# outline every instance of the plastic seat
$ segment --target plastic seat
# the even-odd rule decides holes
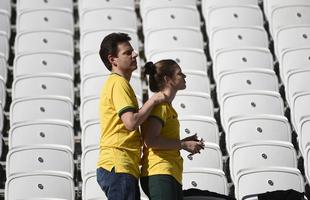
[[[290,106],[293,96],[295,95],[302,92],[310,92],[310,88],[308,87],[310,84],[310,78],[309,80],[310,74],[310,69],[306,68],[307,69],[299,69],[288,72],[285,86],[286,92],[286,98]]]
[[[297,157],[296,152],[293,145],[287,142],[273,141],[260,141],[254,142],[241,143],[234,147],[231,154],[230,159],[230,169],[232,180],[235,180],[238,174],[245,170],[253,168],[262,168],[275,166],[280,167],[286,167],[297,168]],[[285,159],[283,156],[281,155],[285,155]]]
[[[214,112],[213,109],[213,104],[209,94],[205,93],[191,92],[180,92],[178,93],[177,93],[174,100],[172,104],[178,115],[180,117],[188,115],[199,115],[213,117]]]
[[[310,137],[309,133],[310,127],[310,116],[307,116],[303,118],[299,124],[298,130],[297,133],[298,135],[299,149],[304,158],[306,159],[310,159],[309,158],[307,154],[309,154],[309,149],[308,149],[310,142]],[[305,165],[306,163],[308,167],[309,166],[306,162],[305,160]],[[304,169],[308,169],[310,168],[306,168]],[[310,160],[306,161],[308,162]]]
[[[89,51],[90,52],[96,52],[98,55],[98,53],[100,49],[100,45],[104,37],[111,33],[116,32],[118,32],[127,33],[131,39],[130,42],[133,48],[137,51],[139,51],[139,43],[138,36],[136,32],[137,31],[131,31],[124,29],[111,29],[109,30],[106,29],[102,30],[93,30],[85,32],[82,34],[80,42],[80,51],[82,55]]]
[[[200,29],[200,17],[197,8],[177,7],[178,6],[174,7],[157,7],[151,8],[147,10],[143,19],[143,30],[145,35],[151,30],[161,29],[166,28],[181,28],[179,27],[190,28],[195,29],[199,31]]]
[[[300,25],[298,26],[286,26],[281,28],[275,33],[274,40],[275,53],[279,60],[281,60],[282,54],[283,51],[287,49],[299,47],[297,48],[308,47],[310,46],[309,36],[310,38],[310,27],[308,26],[304,26]]]
[[[133,0],[117,0],[109,1],[95,0],[91,1],[85,0],[79,0],[78,3],[79,15],[82,16],[82,15],[85,11],[90,10],[101,8],[123,8],[130,9],[134,11],[135,7],[135,1]]]
[[[88,75],[95,74],[109,75],[111,73],[105,66],[97,52],[95,53],[88,52],[84,54],[83,54],[81,58],[80,65],[80,75],[81,79],[88,76]]]
[[[203,50],[201,49],[185,49],[181,48],[179,49],[173,49],[169,50],[169,49],[165,50],[153,51],[155,52],[149,54],[147,60],[151,60],[154,63],[163,59],[172,59],[176,61],[182,69],[183,70],[189,70],[207,72],[207,67],[208,69],[207,62],[207,58]]]
[[[82,150],[83,151],[87,148],[94,146],[99,146],[101,132],[100,128],[100,124],[99,120],[94,120],[96,121],[91,121],[85,124],[85,125],[82,130],[81,142]]]
[[[268,39],[266,31],[261,27],[224,27],[216,29],[212,32],[212,33],[209,38],[210,48],[210,54],[213,59],[217,51],[228,48],[240,48],[249,47],[268,48],[269,42],[268,44]]]
[[[310,166],[309,168],[310,164],[310,147],[309,143],[306,147],[306,149],[304,151],[304,160],[305,158],[304,163],[305,171],[305,175],[307,179],[308,182],[310,179]]]
[[[13,69],[13,74],[15,78],[26,75],[52,74],[56,73],[59,74],[63,74],[69,76],[73,79],[74,77],[74,68],[73,55],[61,52],[38,52],[40,51],[32,53],[26,53],[20,54],[15,57]]]
[[[69,32],[57,31],[31,31],[33,32],[28,32],[18,33],[15,39],[15,54],[17,55],[22,53],[45,52],[62,52],[66,53],[70,55],[73,55],[74,51],[74,47],[72,34],[68,33]]]
[[[248,170],[239,173],[236,179],[235,188],[235,194],[237,199],[244,199],[248,196],[267,192],[268,191],[284,190],[293,189],[300,192],[304,192],[304,181],[300,171],[294,168],[272,167],[267,168],[260,168]]]
[[[96,30],[102,30],[109,29],[107,30],[116,29],[126,29],[130,31],[137,31],[137,19],[135,11],[131,10],[132,9],[120,8],[106,8],[102,9],[97,9],[84,11],[81,17],[80,15],[81,22],[80,20],[80,29],[82,34],[87,31]]]
[[[185,150],[181,150],[181,155],[183,159],[183,166],[184,170],[189,170],[193,168],[209,168],[222,170],[223,166],[222,155],[220,148],[217,144],[214,144],[206,142],[203,144],[205,144],[204,149],[200,150],[200,153],[193,155]]]
[[[284,109],[283,102],[279,93],[275,92],[267,91],[262,91],[250,90],[250,91],[231,93],[223,97],[221,104],[221,122],[224,130],[227,130],[227,125],[232,118],[240,117],[246,115],[271,114],[276,115],[284,115]]]
[[[198,71],[191,71],[193,70],[186,71],[188,70],[182,72],[186,75],[185,81],[186,79],[186,88],[181,92],[199,92],[206,93],[210,94],[211,92],[210,85],[210,81],[208,77],[207,73]]]
[[[5,11],[0,9],[0,32],[4,32],[8,37],[9,38],[11,34],[11,24],[9,15]]]
[[[271,19],[269,20],[270,24],[270,30],[272,34],[276,33],[279,29],[279,28],[290,25],[309,25],[310,17],[310,4],[308,5],[297,5],[281,6],[281,4],[279,4],[279,5],[273,8],[271,12]]]
[[[0,54],[0,76],[4,81],[5,82],[7,81],[8,65],[4,56]]]
[[[91,173],[85,177],[83,181],[82,190],[82,199],[85,200],[108,200],[108,199],[105,195],[105,194],[102,190],[97,182],[97,178],[96,173]]]
[[[197,0],[187,1],[189,0],[179,0],[175,1],[167,0],[159,0],[155,1],[151,0],[141,0],[140,3],[140,14],[143,20],[145,16],[145,15],[149,9],[161,7],[170,8],[179,7],[183,7],[187,8],[196,9],[197,7]]]
[[[10,17],[11,17],[11,1],[9,0],[4,0],[0,1],[0,10],[6,14]]]
[[[299,124],[305,117],[310,116],[310,108],[308,102],[309,104],[310,98],[310,93],[309,91],[307,92],[303,92],[295,94],[292,99],[291,106],[291,120],[293,125],[297,132],[300,130],[298,130]]]
[[[229,48],[221,50],[216,53],[214,57],[213,64],[213,76],[217,82],[218,78],[218,75],[227,70],[244,69],[262,68],[267,69],[273,70],[273,60],[272,55],[269,50],[270,49],[264,48],[254,48],[249,47],[245,48]]]
[[[192,188],[203,190],[207,190],[213,192],[215,192],[221,194],[228,195],[228,188],[226,176],[222,170],[212,169],[205,169],[197,168],[195,169],[191,169],[187,170],[185,169],[183,173],[183,188],[184,190]]]
[[[17,14],[27,10],[36,10],[41,9],[45,10],[54,9],[63,10],[69,12],[73,12],[73,2],[70,0],[50,0],[46,1],[28,0],[17,0],[16,5]]]
[[[12,87],[12,99],[14,100],[20,98],[29,97],[33,97],[43,95],[53,95],[58,96],[65,97],[69,98],[71,102],[74,102],[74,86],[72,78],[70,76],[55,74],[42,74],[38,75],[31,75],[21,76],[15,79],[14,79]]]
[[[2,106],[2,103],[0,103],[0,131],[2,132],[4,124],[4,110]],[[2,136],[2,133],[1,134]]]
[[[37,120],[39,121],[34,121],[16,124],[10,129],[8,141],[9,148],[12,149],[24,146],[47,145],[52,145],[54,144],[64,146],[68,148],[74,153],[74,135],[73,128],[71,124],[67,122],[58,120]]]
[[[252,68],[254,69],[242,69],[238,70],[236,69],[228,71],[222,72],[219,76],[218,80],[217,93],[218,101],[221,102],[222,98],[226,95],[230,93],[239,92],[250,90],[258,90],[273,91],[278,92],[278,80],[276,75],[273,70],[265,69],[259,69]]]
[[[274,115],[256,115],[252,116],[248,116],[238,117],[231,120],[228,124],[226,134],[226,147],[229,153],[231,152],[233,147],[243,143],[259,142],[268,141],[276,141],[291,142],[291,129],[290,125],[288,121],[284,116]]]
[[[0,32],[0,53],[1,57],[4,57],[6,61],[7,59],[8,61],[9,55],[9,43],[7,34],[3,32]]]
[[[18,32],[42,30],[43,31],[54,30],[67,31],[71,33],[72,35],[74,32],[74,23],[73,16],[72,12],[63,10],[55,9],[49,9],[45,10],[32,10],[24,11],[18,14],[17,17],[16,27],[17,31]]]
[[[41,171],[43,172],[26,173],[18,174],[8,177],[5,188],[5,199],[15,200],[20,199],[34,199],[32,198],[41,199],[49,198],[56,199],[54,198],[62,199],[75,200],[74,183],[71,177],[66,173],[55,172],[51,172]]]
[[[6,103],[6,84],[3,78],[1,76],[0,78],[0,99],[2,107],[5,107]]]
[[[204,47],[204,44],[201,32],[196,30],[197,29],[179,28],[172,28],[170,29],[167,28],[163,29],[159,29],[150,31],[145,37],[145,53],[146,57],[150,57],[149,56],[153,51],[177,49],[183,48],[184,49],[201,49],[201,51]]]
[[[192,115],[188,115],[186,116],[180,117],[178,118],[180,123],[180,138],[182,139],[186,137],[193,136],[191,135],[197,134],[198,137],[203,138],[203,140],[208,142],[209,143],[213,143],[219,145],[219,133],[218,126],[214,118],[209,117],[205,116]]]
[[[263,19],[263,15],[258,5],[228,5],[226,6],[221,6],[210,8],[207,15],[205,17],[207,25],[206,27],[207,29],[207,33],[210,35],[214,29],[221,27],[234,26],[258,26],[263,27],[264,23]]]
[[[89,97],[82,100],[80,107],[80,125],[82,128],[83,129],[86,124],[93,121],[99,120],[99,96],[92,96],[94,97]]]
[[[37,145],[35,146],[27,146],[16,148],[11,149],[8,153],[6,162],[7,169],[6,171],[7,177],[17,174],[24,173],[30,173],[38,171],[53,171],[64,172],[73,178],[74,172],[73,153],[70,149],[63,146],[55,145]]]
[[[86,149],[82,152],[81,163],[81,176],[84,181],[84,179],[85,177],[90,174],[96,172],[97,166],[97,164],[96,166],[99,156],[99,147],[97,144],[96,146],[90,147]]]
[[[92,75],[88,75],[88,76],[83,78],[81,84],[81,99],[84,99],[88,97],[95,96],[100,96],[100,92],[106,80],[108,79],[109,75],[93,74]],[[130,80],[130,83],[138,99],[142,97],[142,83],[140,77],[136,76],[133,74]]]
[[[53,96],[42,96],[38,97],[30,97],[14,100],[11,105],[10,110],[10,123],[11,127],[18,123],[36,120],[42,120],[40,119],[49,120],[62,120],[66,121],[72,125],[73,123],[73,107],[72,103],[68,98]]]

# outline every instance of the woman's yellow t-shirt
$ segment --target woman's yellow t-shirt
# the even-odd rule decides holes
[[[163,174],[170,175],[174,177],[182,185],[183,160],[180,154],[179,150],[164,150],[148,148],[147,149],[144,145],[142,161],[141,176],[147,176]],[[179,125],[178,116],[176,112],[172,106],[168,103],[161,103],[154,107],[149,117],[153,117],[159,120],[162,124],[162,128],[160,132],[160,136],[167,139],[176,140],[180,140],[179,131]],[[144,122],[144,126],[148,126],[148,121]],[[142,134],[147,134],[146,132]]]

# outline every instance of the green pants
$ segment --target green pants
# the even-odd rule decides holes
[[[142,188],[144,192],[149,198],[151,200],[183,200],[183,196],[182,185],[178,182],[177,182],[175,178],[169,175],[151,175],[153,176],[141,177],[141,180],[140,178]]]

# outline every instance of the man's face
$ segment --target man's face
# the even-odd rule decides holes
[[[118,52],[117,57],[114,58],[116,66],[121,70],[125,72],[131,72],[137,69],[137,63],[136,59],[138,55],[134,50],[130,44],[129,42],[118,43]]]

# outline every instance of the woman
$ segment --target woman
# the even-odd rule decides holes
[[[178,200],[183,199],[182,188],[182,183],[183,161],[179,151],[183,149],[193,154],[198,153],[203,149],[203,142],[198,140],[196,135],[191,136],[181,140],[179,136],[179,126],[178,115],[171,104],[178,90],[182,90],[186,88],[185,76],[176,62],[172,60],[162,60],[154,64],[152,62],[148,62],[145,66],[145,74],[149,74],[149,84],[152,92],[163,92],[168,98],[168,103],[161,103],[154,107],[149,117],[142,126],[142,133],[144,141],[144,145],[142,161],[141,176],[141,183],[144,193],[152,200]]]

